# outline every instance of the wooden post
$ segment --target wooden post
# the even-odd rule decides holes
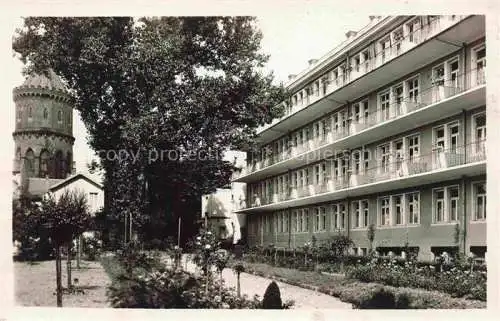
[[[127,224],[128,226],[127,221],[127,216],[125,213],[124,218],[124,245],[128,244],[127,243]]]
[[[181,227],[181,218],[179,215],[178,224],[178,240],[177,245],[180,249],[180,243]]]
[[[132,212],[130,212],[129,217],[130,215],[129,220],[129,240],[132,241]]]
[[[68,290],[72,287],[71,270],[71,257],[72,243],[72,239],[67,246],[67,261],[66,265],[67,269],[67,284]]]
[[[61,273],[61,262],[60,247],[58,244],[56,247],[56,289],[57,303],[57,307],[62,307],[62,294]]]

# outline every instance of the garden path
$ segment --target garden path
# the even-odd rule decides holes
[[[293,309],[352,309],[352,304],[340,301],[339,299],[332,296],[277,281],[277,283],[280,289],[282,301],[291,300],[295,301]],[[256,294],[262,299],[267,287],[271,282],[271,279],[245,273],[240,274],[241,293],[251,298]],[[226,286],[236,288],[237,282],[237,278],[232,269],[227,268],[223,270],[222,276],[225,282]],[[188,255],[183,255],[182,264],[184,269],[190,272],[197,272],[197,268],[190,260],[186,260]]]

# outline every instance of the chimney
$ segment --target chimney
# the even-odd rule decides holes
[[[311,66],[315,64],[318,60],[316,59],[309,59],[308,62],[309,66]]]
[[[355,31],[349,30],[351,31],[349,31],[345,34],[347,39],[351,39],[353,37],[358,33]]]
[[[373,15],[369,16],[370,22],[372,22],[372,21],[380,18],[382,16],[378,16]]]
[[[294,79],[296,76],[295,74],[292,74],[288,75],[288,80],[290,80],[290,81]]]

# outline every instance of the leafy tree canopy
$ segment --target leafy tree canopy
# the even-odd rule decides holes
[[[148,220],[150,215],[145,217],[138,214],[171,211],[181,213],[183,204],[228,183],[234,166],[222,160],[223,152],[229,149],[251,148],[257,127],[283,114],[280,102],[285,98],[284,88],[272,85],[273,75],[262,71],[269,57],[260,51],[261,34],[256,27],[255,19],[251,17],[171,17],[151,18],[111,17],[79,18],[57,17],[30,17],[24,19],[24,28],[18,30],[12,46],[26,66],[25,73],[42,73],[50,68],[63,77],[75,98],[75,107],[79,112],[90,134],[89,144],[100,156],[100,166],[104,169],[108,208],[119,216],[131,211],[135,220]],[[127,159],[114,157],[120,150],[127,151]]]

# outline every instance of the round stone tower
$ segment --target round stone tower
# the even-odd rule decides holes
[[[59,77],[52,70],[46,75],[36,75],[28,77],[23,84],[13,89],[13,97],[16,108],[15,130],[13,136],[15,143],[15,156],[13,172],[15,181],[19,187],[19,192],[24,192],[30,178],[63,179],[72,173],[73,161],[73,148],[74,140],[72,128],[72,116],[73,112],[72,97]]]

